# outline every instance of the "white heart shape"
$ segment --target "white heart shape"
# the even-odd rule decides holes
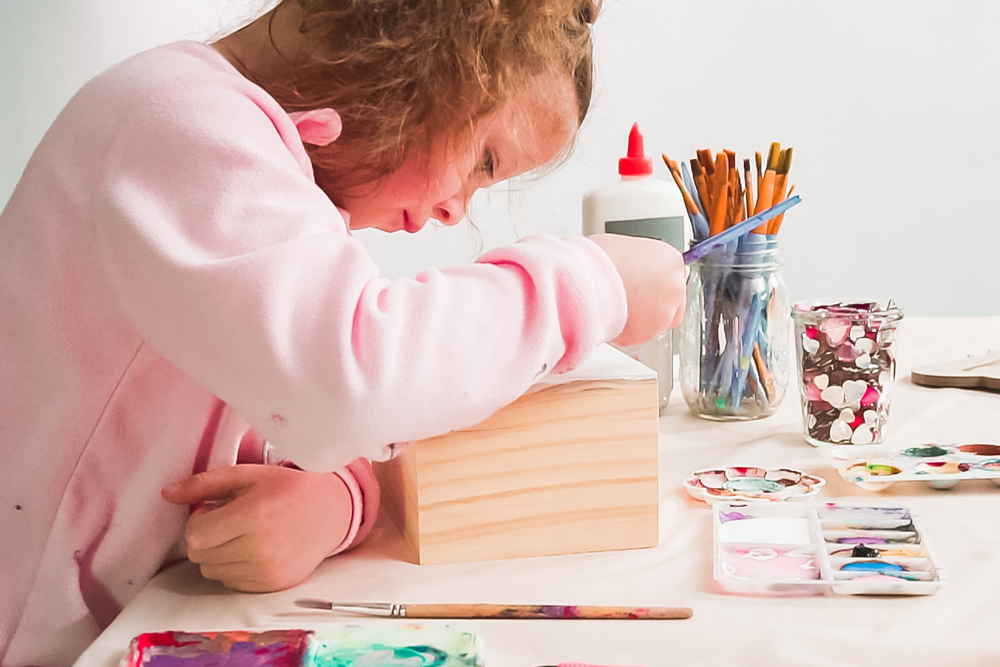
[[[832,346],[838,346],[846,340],[850,329],[850,324],[847,320],[835,319],[825,319],[820,325],[820,329],[825,333],[829,341]]]
[[[863,413],[864,422],[869,425],[873,425],[877,422],[878,418],[877,412],[873,410],[868,410]]]
[[[852,341],[856,341],[863,337],[866,333],[864,327],[859,325],[855,325],[851,327],[849,335]]]
[[[894,333],[895,333],[894,329],[890,327],[883,327],[877,332],[876,339],[877,343],[884,346],[892,343],[895,337]]]
[[[803,334],[803,338],[802,345],[803,349],[811,355],[815,354],[818,351],[820,344],[818,340],[810,338],[807,335]]]
[[[843,387],[844,401],[845,405],[850,405],[856,408],[860,406],[860,400],[867,389],[867,384],[861,380],[849,380],[844,383]]]
[[[869,354],[861,354],[855,359],[855,363],[858,368],[867,368],[871,363],[871,358]]]
[[[852,429],[848,424],[840,420],[836,420],[831,424],[830,433],[831,440],[835,442],[843,442],[849,440],[852,434]]]
[[[839,418],[849,424],[853,423],[855,419],[855,414],[850,408],[846,408],[841,411]]]
[[[829,379],[828,375],[824,374],[820,374],[813,378],[813,384],[817,386],[821,390],[826,389],[829,385]]]
[[[844,407],[844,391],[842,387],[838,386],[832,386],[823,390],[820,395],[821,399],[836,408],[840,408]]]
[[[855,430],[851,437],[852,444],[860,445],[869,444],[873,441],[873,433],[871,427],[862,425]]]
[[[865,337],[860,339],[855,342],[855,350],[860,354],[871,354],[875,350],[876,346],[875,342],[870,338]]]

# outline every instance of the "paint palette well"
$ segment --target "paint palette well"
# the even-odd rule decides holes
[[[988,479],[1000,487],[1000,444],[976,443],[942,445],[938,444],[921,444],[898,447],[871,446],[857,447],[849,446],[833,447],[823,452],[844,479],[870,491],[882,491],[898,481],[923,481],[936,488],[949,488],[966,479]]]
[[[725,592],[756,595],[815,595],[824,593],[886,595],[926,595],[935,593],[945,579],[943,571],[935,564],[913,511],[903,506],[871,506],[836,503],[814,504],[771,504],[729,501],[713,504],[714,578]]]
[[[475,634],[453,626],[364,626],[348,625],[344,626],[324,626],[322,631],[294,629],[285,630],[208,632],[202,633],[173,631],[142,634],[131,640],[124,667],[359,667],[363,666],[408,667],[419,665],[442,667],[483,667],[482,651],[479,639]]]
[[[696,499],[708,502],[723,500],[778,501],[810,497],[816,495],[825,484],[825,480],[794,469],[786,468],[771,469],[749,466],[733,466],[728,468],[705,469],[694,472],[692,477],[684,481],[684,487],[690,495]]]

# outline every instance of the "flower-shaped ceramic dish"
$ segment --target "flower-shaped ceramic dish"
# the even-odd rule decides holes
[[[726,468],[706,469],[694,472],[692,477],[684,482],[684,487],[693,498],[710,503],[719,500],[771,501],[806,498],[816,495],[825,484],[825,480],[794,469],[786,468],[771,469],[745,466],[735,466]]]

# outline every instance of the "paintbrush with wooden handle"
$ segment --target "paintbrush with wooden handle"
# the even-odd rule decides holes
[[[307,598],[295,600],[294,604],[298,607],[362,615],[403,618],[442,619],[543,619],[566,620],[575,619],[604,620],[677,620],[691,618],[692,609],[684,607],[577,606],[479,604],[404,604],[382,603],[337,603],[325,600]]]

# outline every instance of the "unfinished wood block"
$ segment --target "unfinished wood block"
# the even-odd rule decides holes
[[[655,372],[611,346],[600,346],[577,370],[548,378],[480,424],[410,444],[398,458],[374,466],[382,489],[382,506],[402,532],[418,564],[437,564],[656,546],[658,535],[658,392]]]

